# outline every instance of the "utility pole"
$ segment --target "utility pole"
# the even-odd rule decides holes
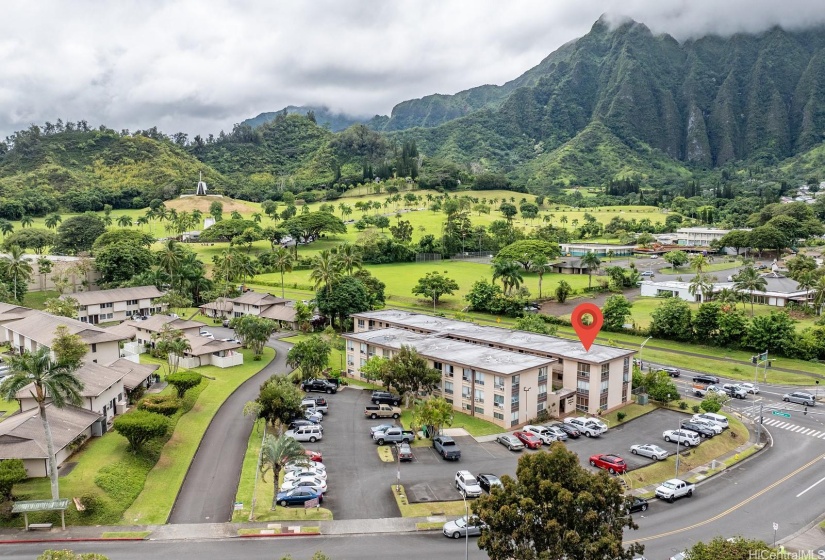
[[[760,402],[759,414],[757,422],[757,445],[760,443],[761,439],[761,427],[763,420],[763,404]]]

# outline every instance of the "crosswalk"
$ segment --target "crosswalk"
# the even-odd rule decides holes
[[[772,418],[765,418],[762,425],[785,430],[795,433],[825,440],[825,429],[821,430],[818,430],[814,428],[806,428],[793,423],[787,422]]]

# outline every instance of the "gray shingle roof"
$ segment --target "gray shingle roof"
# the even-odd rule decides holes
[[[79,335],[85,343],[90,344],[124,340],[124,337],[100,327],[65,317],[55,316],[44,312],[36,311],[25,318],[7,323],[6,328],[38,343],[50,347],[53,340],[55,331],[58,326],[65,325],[69,333]]]
[[[125,301],[130,300],[136,300],[149,298],[152,299],[162,296],[164,294],[153,285],[151,286],[143,286],[81,292],[59,296],[63,299],[70,297],[78,301],[78,304],[82,306]]]
[[[277,297],[267,293],[264,293],[249,291],[236,298],[230,300],[235,303],[242,304],[256,305],[260,306],[265,305],[272,305],[286,302],[288,300]]]
[[[38,459],[47,457],[45,436],[38,407],[12,416],[0,423],[0,459]],[[99,414],[72,406],[67,406],[61,409],[55,407],[51,404],[46,404],[46,412],[52,433],[53,440],[56,452],[61,450],[81,434],[99,418]]]
[[[90,362],[86,362],[73,373],[83,385],[81,392],[81,397],[94,397],[98,396],[110,387],[123,379],[126,375],[128,371],[121,369]],[[31,390],[33,386],[29,384],[16,393],[16,398],[21,399],[32,398]]]
[[[142,383],[151,375],[161,367],[157,364],[144,364],[136,363],[126,359],[121,358],[110,364],[110,367],[119,369],[125,372],[123,379],[124,388],[129,390],[133,389]]]

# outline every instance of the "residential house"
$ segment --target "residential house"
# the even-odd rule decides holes
[[[21,319],[35,313],[39,313],[39,311],[17,305],[0,302],[0,343],[8,342],[6,330],[2,327],[7,323]]]
[[[289,300],[277,297],[267,293],[261,293],[252,291],[248,291],[240,296],[230,300],[233,305],[232,317],[240,317],[246,315],[250,315],[259,316],[267,309],[274,305],[285,305]]]
[[[0,328],[5,332],[4,337],[10,344],[15,352],[22,353],[26,351],[33,352],[42,346],[51,347],[57,327],[66,326],[68,333],[78,335],[88,347],[88,351],[85,357],[86,362],[105,364],[111,363],[120,358],[120,342],[124,337],[99,327],[73,319],[52,315],[44,312],[36,311],[23,318],[5,323]]]
[[[279,327],[294,330],[299,329],[296,319],[295,302],[287,299],[280,298],[271,294],[249,291],[238,297],[225,300],[220,299],[200,306],[201,314],[211,317],[239,317],[249,315],[270,319],[278,322]]]
[[[82,292],[60,296],[61,299],[72,298],[77,301],[78,320],[96,325],[100,322],[123,321],[136,316],[147,316],[157,313],[162,313],[167,308],[167,304],[154,304],[154,300],[162,296],[163,292],[153,286],[144,286]]]
[[[236,341],[210,339],[205,337],[185,334],[190,343],[190,347],[179,360],[179,365],[188,369],[208,365],[224,368],[243,364],[243,354],[239,351],[242,345]],[[174,361],[175,356],[169,358],[170,362]]]
[[[522,331],[477,325],[472,323],[391,309],[352,314],[355,333],[346,334],[347,374],[362,378],[359,367],[373,354],[389,356],[401,345],[413,346],[432,363],[442,363],[442,394],[453,402],[454,408],[482,416],[506,428],[522,424],[542,410],[548,410],[553,417],[580,412],[596,414],[622,407],[630,399],[631,383],[631,362],[634,351],[593,344],[588,352],[576,341]],[[485,409],[483,413],[477,412],[475,403],[474,371],[487,375],[492,376],[494,410]],[[462,374],[461,382],[454,376],[459,367]],[[508,406],[500,408],[502,397]],[[489,402],[488,395],[483,393],[484,402]],[[466,398],[468,387],[472,398]]]
[[[749,302],[752,294],[754,303],[780,307],[784,307],[793,302],[804,304],[810,303],[813,298],[813,290],[800,289],[798,282],[775,271],[761,275],[767,282],[765,290],[757,290],[752,292],[748,290],[743,291]],[[686,282],[667,281],[663,282],[649,281],[643,281],[640,285],[640,295],[646,297],[678,297],[689,302],[701,302],[703,298],[701,293],[690,294],[690,283]],[[732,278],[725,282],[716,282],[712,284],[713,293],[717,293],[723,289],[734,289],[735,283]]]

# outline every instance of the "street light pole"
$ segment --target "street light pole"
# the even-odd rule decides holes
[[[640,366],[640,371],[642,370],[643,366],[642,353],[643,349],[646,344],[652,337],[653,336],[650,336],[640,344],[639,358]]]
[[[677,443],[675,462],[675,478],[678,478],[679,463],[680,461],[679,449],[681,433],[681,423],[678,424],[677,432],[680,432],[680,435],[676,437]],[[670,402],[670,394],[668,394],[668,399]]]
[[[465,560],[468,560],[469,556],[469,524],[470,522],[469,513],[465,492],[460,492],[464,502],[465,510]]]
[[[526,401],[527,397],[527,392],[529,392],[530,388],[531,387],[526,386],[523,388],[524,394],[524,408],[526,415],[525,421],[529,420],[529,417],[527,411],[527,405]]]

